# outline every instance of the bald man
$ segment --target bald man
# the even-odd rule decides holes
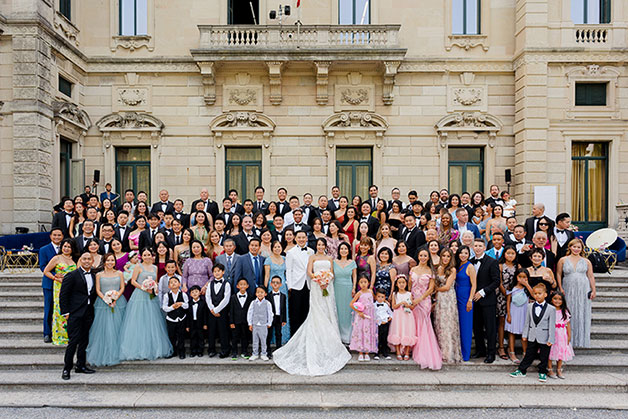
[[[214,221],[217,217],[219,212],[218,204],[214,201],[210,199],[208,189],[203,187],[200,192],[200,199],[195,200],[192,204],[191,208],[191,212],[195,211],[197,203],[202,201],[205,205],[205,212],[211,214]]]
[[[532,241],[535,232],[539,231],[538,226],[538,222],[544,217],[545,207],[543,203],[537,203],[533,205],[532,212],[533,216],[525,220],[526,238],[527,240]],[[554,222],[547,217],[550,225],[549,227],[549,231],[553,231],[554,226]]]
[[[169,199],[169,193],[166,189],[162,189],[159,193],[160,200],[152,205],[150,212],[156,214],[160,211],[167,212],[174,212],[174,204]]]

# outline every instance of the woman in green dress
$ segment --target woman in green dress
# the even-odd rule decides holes
[[[355,292],[356,274],[357,266],[351,255],[351,246],[346,242],[341,242],[338,247],[338,257],[333,261],[334,267],[335,278],[333,282],[338,316],[338,322],[341,339],[343,343],[349,344],[351,340],[352,324],[352,311],[350,303]]]

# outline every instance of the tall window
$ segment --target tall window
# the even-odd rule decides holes
[[[372,148],[352,148],[338,147],[336,153],[336,183],[345,194],[344,191],[351,196],[359,195],[363,197],[368,197],[368,189],[372,182]]]
[[[464,35],[468,34],[473,35],[481,33],[480,20],[481,0],[452,0],[452,33],[455,35]]]
[[[118,191],[124,191],[130,188],[136,192],[143,191],[150,195],[150,164],[151,166],[150,155],[151,152],[149,147],[140,147],[130,148],[116,147],[116,185]]]
[[[468,192],[473,193],[474,191],[483,190],[483,169],[484,165],[483,158],[483,148],[459,147],[450,147],[448,150],[448,161],[449,177],[448,188],[450,192],[460,194],[463,192]]]
[[[71,184],[72,148],[72,143],[61,137],[60,142],[60,190],[61,196],[70,196],[72,192],[71,188]]]
[[[61,14],[69,20],[71,21],[71,0],[59,0],[59,13]]]
[[[571,7],[571,12],[573,23],[578,24],[606,24],[611,22],[611,0],[572,0]]]
[[[71,98],[72,96],[72,88],[73,84],[69,81],[63,77],[59,75],[58,80],[58,90],[65,95]]]
[[[236,25],[251,25],[259,23],[259,0],[228,0],[228,23]]]
[[[339,24],[349,25],[358,24],[371,24],[370,15],[370,4],[371,0],[339,0]]]
[[[226,149],[226,192],[232,189],[237,190],[239,197],[243,200],[248,198],[254,200],[254,191],[256,187],[262,183],[262,162],[261,164],[262,153],[261,148],[241,148],[230,147]]]
[[[608,183],[608,165],[607,144],[596,142],[586,143],[577,142],[572,144],[572,217],[574,222],[586,230],[594,230],[606,227],[608,207],[607,199]]]
[[[119,35],[126,36],[130,36],[147,35],[148,17],[147,0],[120,0],[119,7],[120,16]]]

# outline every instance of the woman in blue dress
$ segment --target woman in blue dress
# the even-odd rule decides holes
[[[89,333],[89,343],[86,351],[88,363],[93,366],[102,366],[115,365],[120,362],[119,352],[120,348],[120,333],[127,302],[123,294],[125,286],[123,273],[115,269],[116,257],[112,252],[104,256],[104,271],[96,275],[95,284],[98,297],[94,305],[95,318]],[[115,291],[114,295],[107,296],[108,291]],[[112,300],[109,304],[104,301],[109,298]]]
[[[281,254],[283,251],[280,241],[274,240],[270,245],[272,253],[266,258],[264,263],[265,277],[264,285],[270,293],[271,288],[270,283],[272,278],[276,276],[281,277],[281,283],[280,292],[286,294],[286,310],[288,310],[288,289],[286,283],[286,274],[285,258]],[[282,345],[286,343],[290,339],[289,316],[287,316],[287,322],[282,328]],[[274,343],[275,337],[273,336],[270,343]]]
[[[157,281],[157,268],[153,265],[154,259],[154,252],[149,248],[144,248],[141,253],[142,263],[137,265],[134,269],[131,280],[132,285],[136,288],[133,292],[128,304],[120,335],[120,360],[153,360],[159,358],[167,357],[172,354],[173,350],[168,337],[165,319],[161,311],[159,300],[152,289],[146,291],[142,290],[142,282],[149,280]]]
[[[351,256],[351,246],[346,242],[341,242],[338,247],[338,254],[337,259],[333,260],[335,277],[333,282],[338,318],[338,324],[342,343],[349,344],[351,340],[352,328],[352,311],[350,303],[355,292],[355,287],[357,271],[357,265]]]
[[[469,262],[470,252],[469,246],[461,245],[456,254],[456,264],[457,272],[455,284],[461,339],[461,349],[463,361],[469,361],[472,341],[473,327],[473,297],[476,291],[476,274],[475,267]]]

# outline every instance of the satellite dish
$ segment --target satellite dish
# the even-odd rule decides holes
[[[614,244],[618,237],[618,233],[614,229],[610,228],[605,228],[596,231],[589,236],[586,241],[586,246],[593,249],[607,248]]]

